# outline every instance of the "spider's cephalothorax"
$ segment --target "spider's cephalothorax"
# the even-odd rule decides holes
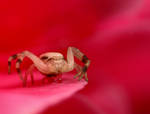
[[[78,49],[74,47],[69,47],[67,53],[67,60],[65,60],[63,55],[61,53],[53,52],[49,52],[42,54],[38,57],[32,53],[28,51],[25,51],[21,53],[17,54],[14,55],[9,57],[8,62],[8,73],[10,73],[11,69],[11,62],[13,59],[17,59],[16,65],[16,69],[19,75],[21,80],[23,81],[23,84],[25,87],[26,83],[28,74],[32,75],[31,76],[32,82],[33,84],[33,75],[32,71],[34,68],[35,67],[43,74],[47,77],[54,77],[59,76],[58,79],[58,80],[62,80],[61,79],[60,75],[64,72],[68,72],[73,70],[74,68],[77,70],[77,74],[74,76],[75,78],[79,76],[79,80],[81,80],[85,75],[85,80],[88,81],[87,74],[87,70],[90,64],[90,60],[88,59],[86,55],[85,55]],[[26,73],[25,77],[22,76],[20,68],[20,64],[24,58],[25,57],[27,57],[33,61],[33,63],[29,68]],[[78,59],[84,63],[84,65],[82,68],[80,65],[76,64],[74,60],[74,56],[78,58]]]

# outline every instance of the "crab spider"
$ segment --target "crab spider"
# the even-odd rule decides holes
[[[49,77],[53,77],[58,76],[58,80],[61,80],[61,74],[64,72],[69,72],[73,70],[74,68],[77,70],[77,74],[74,77],[74,78],[79,77],[79,81],[80,80],[85,76],[85,80],[88,81],[87,72],[87,70],[90,64],[90,60],[88,59],[86,55],[85,55],[78,49],[74,47],[69,47],[67,51],[67,60],[65,60],[63,55],[61,53],[55,52],[49,52],[42,54],[38,57],[32,53],[28,51],[23,51],[22,53],[16,54],[12,56],[9,57],[8,62],[8,73],[12,72],[11,71],[11,61],[15,59],[17,59],[16,65],[16,69],[18,73],[20,78],[23,82],[23,85],[26,86],[26,83],[28,74],[32,75],[31,76],[32,85],[34,82],[32,70],[36,67],[41,73],[45,75],[44,79]],[[24,57],[27,57],[32,60],[33,63],[29,68],[26,73],[24,79],[23,77],[20,68],[20,63],[23,61]],[[84,63],[84,65],[82,68],[80,65],[76,64],[74,60],[74,56],[78,58],[78,59]]]

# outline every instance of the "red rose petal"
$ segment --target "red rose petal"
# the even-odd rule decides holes
[[[35,85],[33,86],[30,85],[29,82],[27,87],[23,88],[22,85],[21,81],[20,81],[18,76],[14,74],[9,76],[1,74],[0,77],[0,106],[1,108],[0,113],[3,114],[35,114],[42,110],[48,106],[52,106],[57,103],[58,103],[67,98],[68,98],[78,91],[82,89],[88,83],[83,80],[79,81],[77,79],[73,79],[73,74],[64,74],[62,80],[63,78],[63,82],[61,83],[57,83],[45,84],[43,85],[41,79],[40,81],[40,76],[41,77],[39,73],[35,73],[34,76],[38,78],[39,78],[39,80],[35,81]]]

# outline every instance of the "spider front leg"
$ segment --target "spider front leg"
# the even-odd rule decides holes
[[[20,52],[20,54],[14,54],[14,55],[9,57],[8,62],[8,74],[12,73],[11,72],[11,61],[15,59],[17,59],[16,65],[16,69],[18,73],[20,78],[23,82],[24,87],[25,86],[25,82],[22,75],[21,71],[19,67],[20,67],[20,63],[21,63],[24,57],[24,54],[23,56]]]
[[[13,59],[18,59],[16,63],[16,69],[19,75],[21,80],[23,81],[23,85],[25,86],[26,84],[26,80],[24,80],[24,79],[21,72],[20,68],[20,64],[24,58],[25,57],[29,57],[27,58],[31,59],[34,64],[35,67],[41,72],[46,74],[50,72],[52,71],[50,70],[53,70],[52,66],[48,65],[50,66],[48,66],[39,58],[35,55],[28,51],[24,51],[24,52],[17,54],[14,55],[9,57],[8,62],[8,71],[10,74],[11,62]]]
[[[67,54],[67,58],[68,64],[74,64],[74,68],[75,66],[75,68],[80,70],[74,77],[74,78],[79,77],[79,81],[80,80],[85,76],[85,80],[88,81],[87,72],[87,70],[90,64],[90,61],[85,54],[84,54],[78,49],[74,47],[69,47],[68,50]],[[78,59],[84,63],[84,66],[81,68],[80,66],[75,63],[74,63],[74,59],[73,56],[77,57]]]

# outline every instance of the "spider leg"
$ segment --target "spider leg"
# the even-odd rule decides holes
[[[34,78],[32,70],[30,73],[32,86],[33,84],[34,86]]]
[[[75,78],[79,76],[80,76],[81,72],[80,72],[82,69],[82,67],[76,63],[74,65],[77,72],[77,74],[73,77]],[[85,80],[88,81],[87,72],[85,74]],[[79,80],[80,80],[80,79],[79,78]]]
[[[33,63],[36,68],[41,72],[47,74],[50,72],[52,72],[50,71],[54,69],[53,68],[51,65],[47,65],[38,57],[32,53],[28,51],[23,51],[25,52],[22,52],[23,59],[24,57],[28,57],[31,61],[32,60]]]
[[[70,47],[67,49],[72,51],[71,52],[70,54],[68,50],[67,57],[67,59],[68,63],[72,61],[72,58],[69,56],[72,56],[73,53],[73,56],[77,57],[78,59],[84,63],[84,65],[82,69],[81,69],[80,68],[79,65],[78,65],[74,63],[74,67],[77,69],[80,69],[80,71],[80,72],[77,73],[74,78],[79,77],[77,76],[81,76],[79,78],[80,81],[82,79],[85,74],[85,80],[88,81],[87,74],[88,73],[86,73],[88,68],[90,64],[90,61],[85,54],[84,54],[78,49],[74,47]]]
[[[75,56],[81,61],[85,64],[84,65],[83,70],[86,72],[90,64],[90,61],[86,55],[84,54],[78,49],[74,47],[71,47],[74,55]]]
[[[31,59],[34,64],[34,65],[37,69],[43,73],[47,74],[48,73],[49,73],[51,69],[50,68],[51,66],[50,65],[48,66],[38,57],[32,53],[28,51],[24,51],[23,54],[24,56],[29,58],[30,59]]]
[[[20,67],[20,63],[21,63],[24,57],[29,57],[27,58],[31,59],[34,64],[35,67],[41,72],[47,74],[50,72],[52,71],[50,70],[54,70],[52,66],[53,65],[46,65],[42,60],[32,53],[28,51],[24,51],[24,52],[14,55],[16,56],[11,56],[8,60],[8,69],[10,73],[11,60],[12,62],[12,60],[17,58],[18,59],[16,63],[16,69],[19,75],[21,80],[22,80],[24,85],[26,85],[21,73]]]
[[[11,72],[11,61],[17,58],[17,54],[10,56],[8,60],[8,74],[12,73]]]
[[[76,63],[74,63],[74,68],[76,69],[77,73],[81,71],[82,67]]]
[[[67,67],[68,65],[67,69],[70,71],[72,71],[74,69],[74,65],[75,61],[74,63],[74,57],[71,47],[69,47],[67,51]]]
[[[31,78],[31,82],[33,86],[34,82],[33,72],[32,72],[34,68],[34,64],[32,64],[27,71],[26,70],[24,81],[25,79],[25,83],[26,85],[28,75],[30,74]]]
[[[20,54],[16,54],[14,55],[9,57],[8,62],[8,72],[10,75],[11,71],[11,61],[17,58],[16,67],[16,69],[18,73],[20,78],[23,82],[23,85],[25,85],[25,82],[21,73],[21,71],[19,67],[20,67],[20,63],[22,62],[23,57],[20,56]]]

